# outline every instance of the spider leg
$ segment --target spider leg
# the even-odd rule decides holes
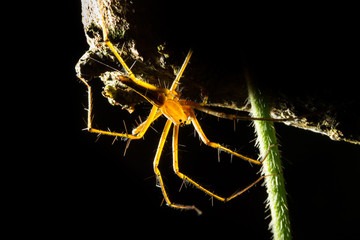
[[[215,198],[221,201],[226,202],[231,200],[237,197],[248,190],[249,189],[264,178],[270,176],[278,174],[276,173],[277,174],[266,175],[262,176],[245,188],[232,194],[230,197],[226,198],[220,196],[203,187],[195,181],[190,178],[186,175],[180,172],[179,168],[178,153],[178,142],[179,126],[175,124],[173,131],[173,167],[174,171],[180,178],[185,180],[191,183],[197,188],[202,191],[208,194],[213,198]]]
[[[244,120],[261,121],[282,122],[298,120],[307,115],[304,115],[298,117],[280,118],[258,118],[247,116],[242,116],[234,114],[229,114],[217,111],[205,106],[207,102],[201,104],[191,101],[187,100],[183,100],[184,103],[199,111],[201,111],[207,114],[215,116],[221,118],[233,120]]]
[[[256,164],[261,165],[262,163],[266,158],[268,154],[270,149],[269,148],[268,152],[264,158],[260,161],[247,157],[231,150],[223,146],[218,143],[212,142],[207,138],[200,125],[198,121],[195,116],[192,116],[191,120],[193,125],[195,129],[198,133],[202,141],[207,145],[211,147],[225,151],[233,155],[238,157]]]
[[[178,154],[178,139],[179,129],[179,125],[174,125],[173,134],[173,168],[175,173],[182,179],[184,179],[192,184],[199,189],[221,201],[226,201],[226,198],[221,197],[213,193],[205,188],[201,186],[196,182],[190,178],[179,171]]]
[[[102,22],[103,39],[106,44],[110,49],[115,56],[124,68],[128,74],[131,79],[137,84],[151,90],[158,90],[158,88],[150,84],[137,79],[131,70],[127,65],[111,42],[108,37],[103,11],[102,7],[101,0],[99,0],[100,11]]]
[[[228,201],[229,201],[235,198],[243,193],[252,187],[257,183],[263,179],[263,178],[273,176],[279,174],[277,173],[273,173],[275,174],[265,175],[264,175],[259,178],[255,181],[245,188],[237,192],[236,192],[232,195],[225,200]]]
[[[147,119],[141,124],[141,128],[137,127],[136,129],[135,127],[136,132],[132,134],[124,133],[120,133],[96,129],[92,127],[92,94],[91,87],[87,82],[87,81],[79,76],[77,77],[87,86],[88,90],[88,107],[87,130],[90,132],[109,135],[111,136],[122,137],[130,139],[139,139],[143,137],[150,125],[155,119],[159,117],[158,110],[157,106],[153,106],[149,115]]]
[[[161,136],[157,150],[153,164],[155,175],[156,173],[157,179],[157,183],[158,185],[161,189],[165,200],[168,206],[175,208],[187,210],[195,210],[199,215],[203,213],[202,212],[194,206],[183,205],[177,204],[171,202],[165,189],[164,183],[162,178],[161,173],[158,167],[160,160],[161,154],[163,150],[164,145],[172,123],[170,120],[167,120]]]
[[[175,92],[177,86],[184,71],[190,59],[193,52],[191,49],[190,49],[184,61],[182,66],[173,82],[170,89],[171,92]]]
[[[144,122],[143,122],[137,126],[137,127],[132,130],[132,134],[135,135],[136,135],[143,130],[146,125],[146,121]],[[162,116],[162,112],[159,110],[158,109],[152,121],[153,122],[158,118],[161,116]]]

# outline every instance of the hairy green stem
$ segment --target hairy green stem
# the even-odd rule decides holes
[[[290,223],[288,211],[286,194],[284,181],[281,164],[280,155],[278,149],[278,144],[270,148],[271,145],[277,144],[276,136],[273,122],[269,121],[254,121],[254,125],[257,136],[257,145],[260,151],[260,155],[264,157],[270,147],[269,155],[263,163],[262,168],[262,175],[267,175],[276,174],[264,178],[264,180],[268,195],[266,207],[270,209],[271,215],[271,221],[269,227],[272,231],[274,240],[287,240],[291,239],[290,227]],[[249,95],[249,100],[251,104],[251,111],[252,117],[270,118],[270,111],[263,95],[253,82],[248,73],[246,73],[246,77]]]

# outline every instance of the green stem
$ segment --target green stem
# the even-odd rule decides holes
[[[268,193],[267,206],[270,210],[271,214],[271,221],[269,226],[272,230],[273,236],[275,240],[287,240],[291,239],[290,228],[290,223],[288,211],[285,187],[281,164],[280,155],[278,149],[278,144],[271,148],[269,154],[262,166],[262,175],[267,175],[276,174],[271,176],[265,177],[264,181]],[[261,156],[265,156],[270,146],[277,143],[273,121],[254,121],[254,125],[257,136],[257,145],[259,148]],[[253,117],[270,118],[270,111],[264,97],[258,88],[255,87],[254,83],[250,78],[248,73],[246,73],[246,77],[249,95],[249,100],[251,104],[251,113]]]

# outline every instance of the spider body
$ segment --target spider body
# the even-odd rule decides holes
[[[179,127],[192,124],[203,143],[211,147],[228,153],[240,158],[259,165],[266,159],[267,155],[260,161],[247,157],[229,149],[218,143],[211,142],[206,136],[199,123],[195,115],[194,109],[202,111],[209,114],[224,118],[233,119],[237,119],[241,118],[250,119],[247,117],[241,117],[234,115],[217,112],[207,108],[204,105],[180,98],[180,94],[176,90],[181,77],[193,53],[191,49],[187,55],[182,66],[172,84],[170,89],[160,88],[145,82],[137,79],[108,38],[101,4],[101,0],[99,0],[101,19],[102,17],[102,28],[104,41],[124,68],[127,75],[119,74],[117,80],[128,87],[130,90],[134,91],[153,105],[148,118],[129,133],[120,133],[92,128],[92,92],[91,87],[85,79],[80,76],[77,77],[88,87],[88,109],[87,130],[91,132],[129,139],[141,139],[144,135],[152,122],[163,115],[167,118],[157,149],[153,163],[154,172],[157,178],[157,185],[161,188],[164,199],[167,205],[174,208],[186,210],[195,210],[199,215],[201,212],[197,207],[190,205],[184,205],[173,203],[170,199],[165,188],[161,173],[158,167],[165,142],[171,127],[173,124],[173,135],[172,139],[173,167],[175,174],[185,181],[189,182],[199,189],[212,197],[224,202],[228,201],[240,195],[258,182],[266,176],[262,176],[246,188],[237,192],[230,196],[225,198],[218,195],[203,187],[195,181],[180,171],[178,156],[178,143]],[[110,90],[104,89],[104,95],[109,95],[113,94]],[[257,118],[256,120],[269,120]]]
[[[118,78],[119,81],[135,92],[140,95],[153,105],[159,108],[163,105],[166,99],[166,95],[168,95],[168,89],[160,88],[153,86],[156,88],[152,89],[146,88],[145,86],[136,84],[131,78],[124,76],[119,75]]]
[[[130,78],[122,76],[118,76],[118,80],[142,96],[149,102],[153,105],[157,107],[165,117],[171,121],[175,125],[187,125],[191,123],[190,118],[192,116],[194,116],[194,112],[190,106],[187,101],[178,98],[180,94],[175,91],[170,91],[167,89],[161,88],[157,88],[157,86],[155,90],[150,90],[142,86],[136,84]]]

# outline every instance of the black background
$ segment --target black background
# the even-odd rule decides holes
[[[241,196],[226,204],[214,200],[214,207],[208,196],[190,186],[178,193],[182,181],[172,173],[170,140],[165,146],[161,168],[171,200],[178,203],[194,204],[204,212],[201,217],[190,211],[179,211],[160,205],[162,201],[161,191],[155,185],[152,163],[164,121],[159,119],[154,127],[159,133],[150,129],[144,140],[132,141],[125,157],[123,155],[126,142],[116,141],[112,146],[113,138],[102,135],[96,142],[97,136],[84,131],[86,115],[84,108],[87,103],[86,87],[76,78],[74,68],[77,61],[88,48],[81,25],[81,10],[79,0],[64,5],[55,33],[42,45],[52,63],[48,66],[45,62],[43,68],[50,69],[42,83],[55,91],[45,91],[40,95],[43,103],[41,119],[37,119],[41,131],[36,131],[36,141],[29,137],[26,141],[35,158],[30,162],[19,161],[17,165],[27,173],[21,178],[16,180],[20,182],[18,204],[23,209],[22,215],[29,219],[40,217],[46,222],[64,222],[72,226],[83,224],[95,224],[110,221],[121,228],[121,234],[127,233],[129,224],[139,229],[152,226],[149,236],[167,226],[168,231],[182,232],[185,236],[199,232],[211,237],[213,233],[229,236],[235,234],[246,239],[270,239],[268,212],[265,211],[266,190],[259,184]],[[276,123],[287,189],[293,239],[316,239],[320,237],[330,239],[355,239],[355,228],[358,222],[358,188],[357,180],[360,147],[343,142],[335,142],[324,136]],[[292,65],[284,69],[283,79],[291,77],[298,78],[295,83],[303,76],[316,76],[315,88],[324,86],[338,96],[335,90],[340,90],[340,96],[357,93],[351,85],[359,76],[348,73],[343,77],[343,66],[332,62],[341,62],[350,70],[355,66],[345,64],[352,55],[352,44],[346,44],[355,30],[343,20],[337,29],[345,30],[339,41],[333,39],[327,47],[322,42],[333,29],[328,19],[337,23],[352,12],[341,14],[334,5],[324,17],[322,8],[313,9],[311,16],[320,16],[329,30],[323,35],[318,31],[322,26],[311,28],[310,32],[316,32],[319,47],[312,47],[312,35],[305,29],[292,39],[302,36],[307,39],[308,47],[294,48],[291,53],[286,46],[268,36],[273,32],[270,26],[263,26],[269,33],[264,35],[261,44],[252,44],[245,53],[257,68],[266,67],[257,75],[264,76],[275,66],[274,60],[286,65],[291,59],[298,63],[308,60],[310,64],[321,66],[311,71],[301,71],[302,67]],[[235,158],[231,160],[229,155],[222,153],[220,163],[217,158],[217,151],[206,147],[194,136],[191,126],[181,129],[180,144],[181,142],[180,168],[187,174],[222,196],[230,195],[258,178],[259,167]],[[234,133],[233,122],[199,114],[199,120],[210,139],[233,147],[245,155],[256,158],[258,153],[253,141],[255,137],[250,122],[239,122]],[[122,129],[122,119],[126,120],[128,127],[135,123],[127,113],[110,106],[104,98],[94,96],[97,101],[94,110],[96,124],[104,128],[109,127],[113,130]],[[190,44],[199,48],[201,53],[206,54],[205,49],[214,44],[201,44],[200,39],[183,43],[186,50]],[[248,13],[243,17],[234,10],[229,13],[234,21],[238,16],[242,19],[261,17],[262,13],[256,16]],[[314,6],[302,6],[300,13],[294,19],[307,14]],[[146,104],[137,114],[145,117],[150,108]],[[278,15],[280,11],[272,15],[279,17],[281,24],[287,21]],[[249,29],[258,24],[244,23]],[[175,34],[169,30],[169,38],[174,38]],[[304,26],[313,26],[313,19]],[[298,92],[307,89],[302,84]],[[192,34],[197,32],[195,27],[190,29]],[[327,67],[324,61],[334,63]],[[273,35],[281,38],[287,34]],[[276,77],[271,76],[276,87]],[[328,84],[329,79],[337,85]],[[271,24],[265,17],[264,22]],[[265,6],[262,12],[268,12]],[[274,55],[281,56],[273,60]],[[285,15],[293,16],[291,12]],[[283,32],[279,29],[274,32]]]

